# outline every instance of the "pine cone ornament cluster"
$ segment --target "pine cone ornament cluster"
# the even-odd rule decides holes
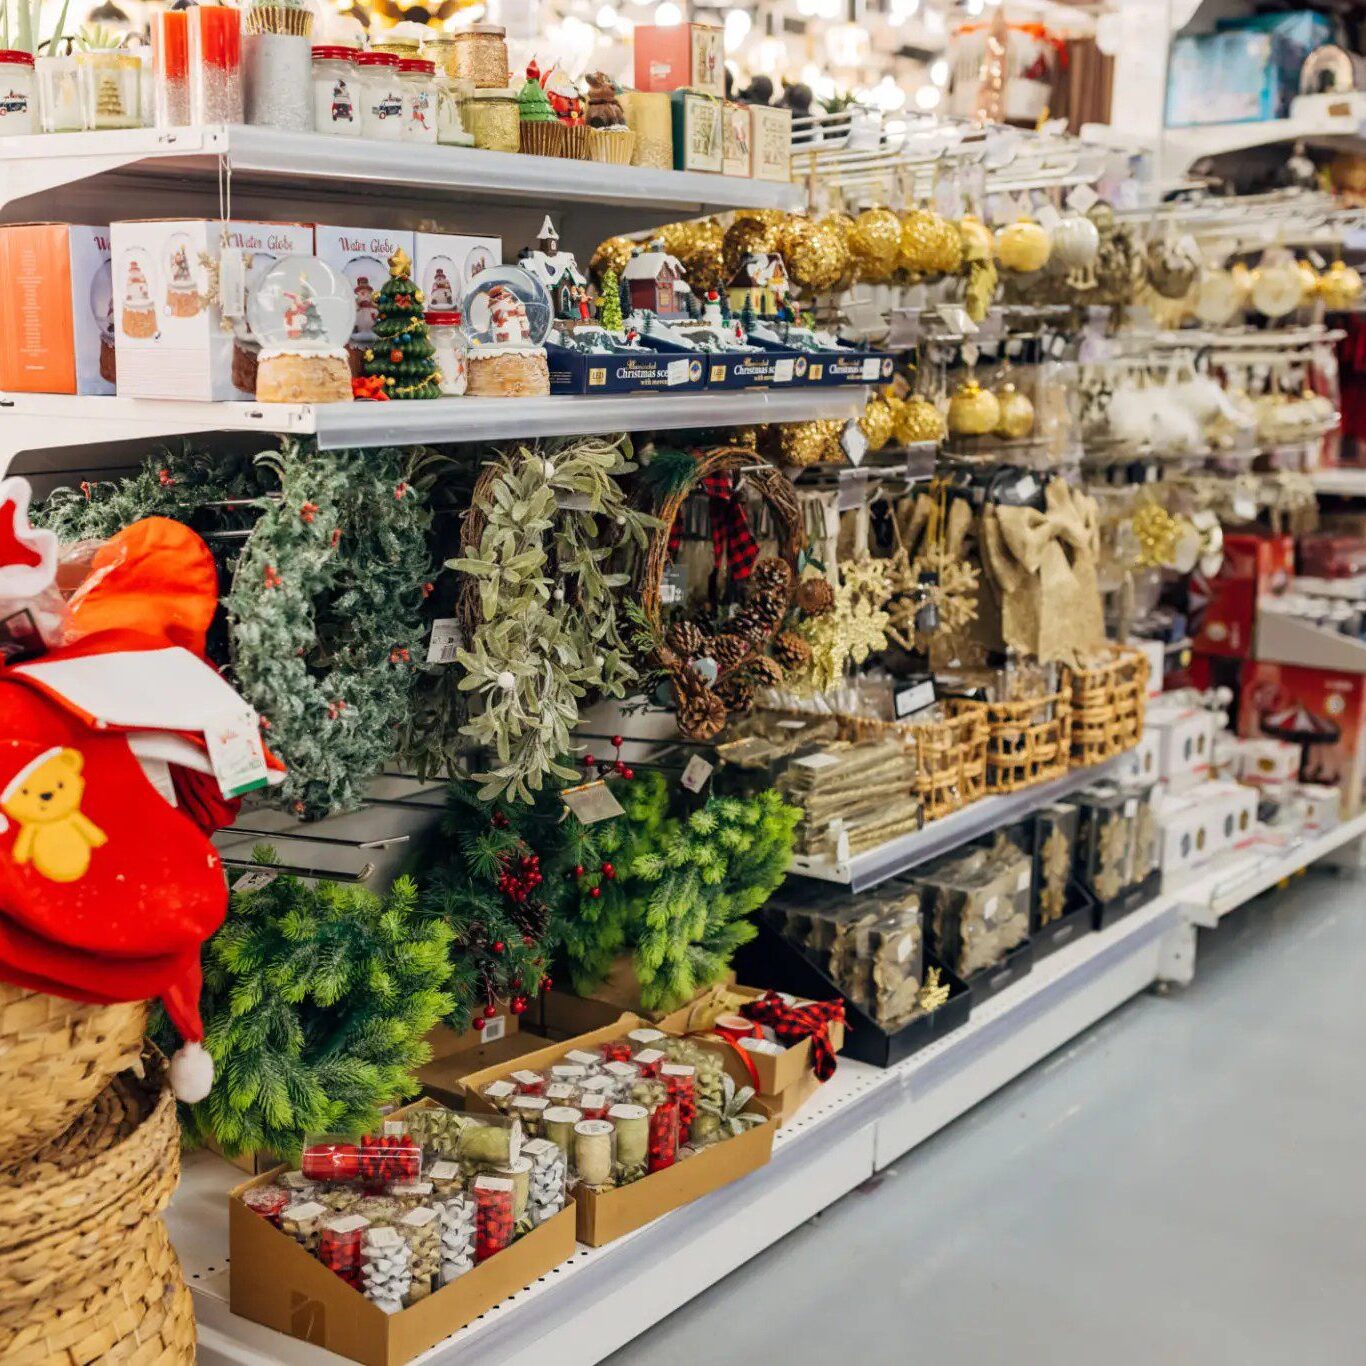
[[[745,674],[757,687],[778,687],[784,682],[785,674],[782,665],[775,659],[766,655],[755,657],[746,667]]]
[[[696,623],[688,620],[680,620],[673,623],[669,628],[665,638],[667,646],[684,660],[692,660],[705,652],[708,638]]]
[[[772,650],[773,657],[785,671],[799,671],[810,663],[812,658],[811,646],[803,637],[791,631],[779,633],[773,643]]]
[[[715,738],[724,728],[727,715],[726,704],[690,667],[685,667],[673,676],[672,685],[679,733],[686,738],[705,742]]]
[[[737,631],[727,631],[716,636],[709,643],[707,652],[716,663],[720,673],[724,674],[738,665],[752,652],[753,644],[750,637]]]
[[[753,709],[755,701],[755,687],[744,677],[736,676],[722,682],[716,689],[716,695],[721,701],[730,715],[741,716],[748,715]]]
[[[786,561],[776,556],[766,556],[757,561],[753,568],[749,580],[750,595],[757,593],[775,596],[791,592],[794,577],[792,569]]]
[[[789,592],[752,591],[744,608],[731,621],[730,630],[738,634],[742,634],[754,642],[761,643],[773,634],[782,623],[789,605]]]
[[[806,615],[811,617],[823,615],[832,610],[835,604],[834,588],[826,578],[814,575],[808,575],[799,582],[795,595],[796,606]]]

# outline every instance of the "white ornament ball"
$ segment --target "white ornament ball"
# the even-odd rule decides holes
[[[516,685],[516,680],[514,674],[510,671],[505,670],[499,673],[496,680],[499,687],[507,692],[513,691]]]

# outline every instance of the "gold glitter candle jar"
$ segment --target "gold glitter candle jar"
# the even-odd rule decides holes
[[[672,111],[669,94],[626,91],[621,95],[621,103],[626,114],[628,126],[637,134],[632,163],[637,166],[673,169],[674,162],[673,153]]]
[[[468,131],[473,135],[476,147],[503,152],[520,152],[520,134],[519,111],[516,91],[509,86],[495,89],[476,89],[468,107]]]
[[[496,25],[478,24],[454,33],[453,65],[445,69],[451,77],[472,80],[477,88],[484,89],[508,87],[509,81],[509,65],[505,28]]]

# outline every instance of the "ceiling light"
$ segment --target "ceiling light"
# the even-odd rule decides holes
[[[949,62],[945,59],[941,58],[934,61],[930,68],[930,76],[935,85],[942,87],[948,83],[950,72]]]
[[[742,9],[734,8],[727,12],[724,22],[724,44],[727,52],[734,52],[749,34],[752,27],[752,20],[748,11]]]
[[[676,26],[682,23],[683,17],[681,8],[672,0],[665,0],[656,9],[654,13],[654,23],[661,27]]]
[[[614,6],[610,4],[603,4],[597,12],[595,22],[600,29],[608,29],[614,27],[618,18],[618,14]]]

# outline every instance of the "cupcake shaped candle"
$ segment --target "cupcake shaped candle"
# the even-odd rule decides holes
[[[564,144],[563,131],[543,87],[539,68],[532,62],[527,67],[526,78],[518,96],[521,152],[535,155],[552,156],[563,156]]]
[[[636,134],[629,126],[617,92],[610,78],[600,71],[587,76],[589,89],[587,117],[590,130],[589,155],[597,161],[623,165],[631,164]]]

